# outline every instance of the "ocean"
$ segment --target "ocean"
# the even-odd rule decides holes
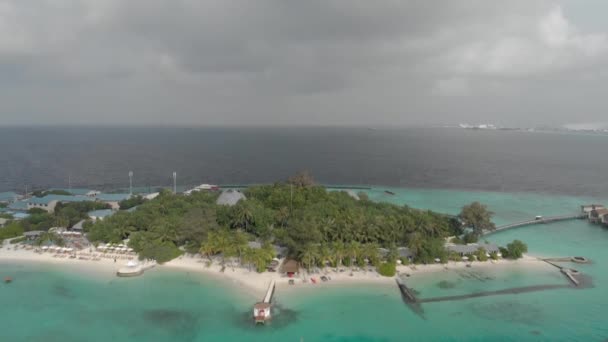
[[[74,186],[112,189],[128,185],[128,170],[134,171],[136,187],[171,185],[171,173],[177,170],[181,186],[206,182],[224,184],[274,182],[306,168],[320,183],[375,185],[368,193],[371,199],[454,214],[465,204],[478,199],[494,211],[497,224],[529,219],[537,215],[547,216],[576,213],[581,205],[592,201],[608,204],[608,159],[596,157],[607,145],[608,137],[579,134],[475,131],[441,128],[408,129],[258,128],[4,128],[0,129],[0,190],[67,186],[68,176]],[[306,289],[277,293],[278,311],[271,325],[256,328],[251,321],[251,305],[258,300],[228,282],[182,271],[155,269],[138,278],[124,279],[90,275],[74,268],[0,261],[0,276],[11,275],[16,281],[0,286],[0,341],[415,341],[607,341],[608,286],[608,230],[580,220],[525,227],[490,235],[486,239],[503,245],[517,238],[527,243],[531,255],[554,257],[581,255],[594,261],[587,265],[571,265],[592,278],[592,288],[565,289],[422,304],[424,315],[420,317],[403,303],[396,286],[353,286],[344,288]],[[567,280],[556,272],[533,272],[515,268],[497,272],[474,267],[466,271],[448,271],[410,277],[407,282],[424,298],[539,284],[565,285]]]
[[[599,196],[608,193],[608,158],[598,157],[608,144],[608,136],[581,134],[469,130],[450,128],[371,129],[361,128],[119,128],[65,127],[13,128],[0,128],[0,191],[57,187],[86,187],[104,190],[128,187],[128,171],[134,171],[134,186],[145,189],[156,186],[172,186],[172,171],[178,172],[177,182],[180,187],[204,183],[231,184],[270,183],[284,179],[301,170],[309,170],[321,184],[347,184],[445,189],[459,189],[510,192],[529,192],[585,196]]]

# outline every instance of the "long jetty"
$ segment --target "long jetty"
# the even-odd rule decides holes
[[[534,285],[532,286],[519,287],[501,290],[491,291],[476,292],[476,293],[460,295],[437,297],[419,300],[420,303],[426,303],[448,301],[462,300],[466,299],[482,297],[489,296],[502,295],[517,294],[547,290],[567,288],[572,287],[568,285]]]
[[[587,216],[583,214],[570,214],[572,215],[554,216],[550,217],[536,218],[529,220],[513,223],[502,225],[497,227],[493,230],[484,231],[483,235],[487,235],[495,233],[506,230],[527,226],[541,224],[545,224],[563,221],[573,220],[586,218]]]

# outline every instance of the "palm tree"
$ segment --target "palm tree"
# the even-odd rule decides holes
[[[333,258],[335,262],[335,264],[337,268],[341,266],[343,262],[343,260],[346,254],[346,249],[344,243],[341,241],[335,241],[332,245],[333,254]]]
[[[286,227],[290,216],[290,213],[289,208],[285,207],[281,207],[278,211],[276,215],[276,219],[279,224],[284,228]]]
[[[253,221],[253,214],[248,205],[243,202],[237,204],[235,220],[234,225],[237,227],[241,227],[248,231],[249,224]]]
[[[351,241],[347,246],[346,248],[347,254],[350,258],[350,264],[352,269],[353,264],[357,261],[358,256],[360,255],[361,249],[361,245],[359,242],[355,241]]]
[[[314,265],[317,258],[318,258],[318,254],[316,246],[311,244],[307,244],[302,250],[300,254],[300,260],[301,258],[303,264],[306,265],[307,270],[310,271],[312,265]]]
[[[414,256],[419,255],[422,250],[424,246],[424,238],[417,232],[415,232],[409,235],[408,246],[408,247]]]
[[[326,262],[330,264],[330,265],[334,265],[335,263],[334,255],[327,245],[323,245],[322,244],[318,250],[319,256],[319,263],[323,269],[326,267]]]
[[[251,271],[251,265],[256,262],[256,250],[252,248],[248,247],[244,249],[241,259],[241,261],[247,265],[249,271]]]
[[[216,232],[212,231],[211,230],[208,234],[207,239],[202,245],[200,249],[200,253],[207,256],[210,262],[211,260],[212,262],[211,255],[217,253],[217,236]]]
[[[363,248],[362,253],[365,258],[367,258],[370,264],[376,266],[379,264],[380,258],[379,248],[378,244],[374,243],[369,243],[364,245],[363,244]]]
[[[241,258],[244,250],[248,247],[248,241],[247,237],[243,232],[239,231],[238,231],[233,234],[232,233],[232,237],[231,241],[232,247],[235,251],[239,259],[239,263],[241,262]]]

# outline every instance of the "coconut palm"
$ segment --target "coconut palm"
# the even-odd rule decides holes
[[[249,225],[253,222],[254,216],[253,218],[253,213],[250,208],[247,204],[243,202],[239,202],[236,207],[236,211],[235,220],[232,224],[236,227],[240,227],[245,229],[245,231],[248,231]]]
[[[361,250],[361,245],[359,242],[355,241],[351,241],[346,247],[346,252],[350,259],[350,264],[352,269],[353,264],[358,260],[356,259],[360,256]]]
[[[319,257],[318,264],[320,264],[322,268],[326,268],[326,263],[329,263],[330,265],[334,265],[335,263],[334,255],[328,246],[324,244],[319,247],[318,251]]]
[[[306,267],[308,271],[310,271],[313,264],[314,265],[315,264],[317,259],[318,259],[318,255],[317,246],[311,244],[307,244],[302,250],[300,254],[300,259],[302,262]]]
[[[422,250],[424,246],[425,239],[422,237],[420,233],[416,232],[413,233],[409,235],[408,246],[413,255],[419,255]]]
[[[243,250],[243,252],[241,258],[241,262],[247,265],[249,271],[251,271],[251,267],[254,262],[255,264],[256,258],[256,250],[252,248],[248,247]]]
[[[379,264],[380,258],[379,248],[378,244],[374,243],[369,243],[362,246],[362,256],[363,256],[368,259],[369,263],[372,265],[376,266]]]
[[[336,241],[332,244],[333,258],[336,267],[340,267],[346,254],[346,249],[344,243],[341,241]]]

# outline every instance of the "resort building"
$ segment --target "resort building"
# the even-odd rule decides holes
[[[100,192],[96,190],[87,189],[81,188],[53,188],[49,190],[52,191],[61,191],[69,193],[72,195],[77,196],[84,196],[93,197],[99,194]]]
[[[599,204],[590,204],[588,205],[582,205],[581,207],[581,211],[583,214],[587,214],[590,219],[590,216],[589,216],[592,211],[596,209],[604,209],[604,206]]]
[[[8,220],[4,218],[0,218],[0,228],[4,227],[8,221]]]
[[[223,191],[220,195],[216,201],[216,204],[221,205],[226,205],[231,206],[235,205],[241,200],[246,200],[246,196],[241,192],[237,190],[232,189],[228,189],[230,190]]]
[[[35,240],[39,237],[44,233],[46,232],[42,231],[29,231],[24,233],[26,240]]]
[[[27,210],[35,208],[39,208],[44,210],[50,213],[53,213],[57,203],[68,203],[77,202],[92,201],[93,199],[89,197],[83,196],[54,195],[47,195],[41,198],[35,197],[28,199],[27,204]]]
[[[272,245],[273,248],[275,252],[275,257],[279,259],[281,259],[287,256],[288,248],[277,245]],[[262,243],[257,241],[249,241],[248,243],[248,247],[254,249],[258,249],[262,248]]]
[[[446,244],[445,247],[449,252],[457,253],[461,256],[466,256],[471,255],[477,253],[479,249],[484,248],[487,254],[494,253],[499,253],[499,249],[497,245],[493,244],[478,244],[473,244],[460,245],[454,244]]]
[[[158,192],[153,192],[155,193],[151,193],[143,195],[141,196],[146,200],[152,200],[159,196],[161,194]]]
[[[298,262],[292,259],[287,260],[287,258],[283,263],[281,268],[281,272],[290,278],[296,276],[299,272],[299,266]]]
[[[590,211],[589,214],[589,218],[590,222],[595,223],[602,223],[603,221],[603,217],[608,214],[608,209],[601,207],[603,208],[597,208],[596,206],[596,208]]]
[[[72,231],[83,232],[84,228],[83,226],[86,221],[87,220],[82,220],[72,226],[71,229]]]
[[[88,213],[89,218],[90,218],[95,221],[100,220],[102,220],[107,217],[111,216],[116,212],[113,210],[109,209],[106,209],[102,210],[97,210],[89,212]]]
[[[17,201],[20,197],[19,195],[13,192],[0,192],[0,203],[8,204]]]
[[[132,196],[129,194],[111,194],[99,193],[101,194],[97,194],[94,198],[98,201],[106,203],[110,205],[112,209],[118,210],[120,207],[119,203],[124,200],[128,199]]]
[[[189,195],[194,192],[205,191],[215,191],[219,190],[219,186],[210,184],[202,184],[200,185],[195,187],[191,189],[184,192],[187,195]]]
[[[6,207],[9,209],[15,211],[27,211],[28,209],[27,201],[25,200],[21,201],[16,201],[11,203]]]

